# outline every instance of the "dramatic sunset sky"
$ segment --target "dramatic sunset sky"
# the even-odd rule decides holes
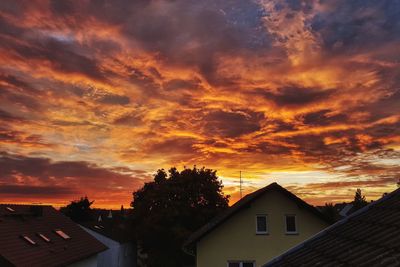
[[[232,203],[237,200],[239,171],[243,170],[244,194],[276,181],[311,203],[339,202],[351,199],[356,188],[362,188],[368,199],[374,199],[396,188],[400,173],[400,0],[161,0],[97,0],[90,1],[0,0],[0,202],[64,204],[85,195],[94,200],[97,207],[129,206],[132,192],[149,180],[158,168],[203,166],[216,169],[225,186],[224,192],[232,195]]]

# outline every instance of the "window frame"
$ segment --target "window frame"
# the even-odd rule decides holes
[[[256,230],[255,228],[256,232],[255,230],[256,235],[268,235],[269,233],[268,215],[269,214],[256,214],[255,217],[255,224]],[[266,221],[266,231],[258,231],[258,217],[264,217]]]
[[[256,261],[254,260],[228,260],[227,263],[227,267],[229,267],[229,264],[232,263],[239,263],[239,267],[243,267],[243,263],[252,263],[253,265],[253,267],[256,267]]]
[[[285,234],[288,235],[298,235],[299,233],[297,218],[296,214],[286,214],[284,215],[285,229]],[[294,217],[294,219],[295,231],[288,231],[287,218],[289,217]]]

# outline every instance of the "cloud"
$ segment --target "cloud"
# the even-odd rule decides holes
[[[271,181],[270,175],[281,174],[284,185],[300,184],[297,190],[309,199],[328,199],[323,184],[329,189],[341,184],[344,189],[335,196],[342,201],[358,180],[375,186],[375,197],[389,188],[397,168],[400,145],[400,94],[398,1],[383,0],[327,1],[306,0],[204,1],[185,0],[135,1],[124,0],[84,1],[24,1],[20,4],[6,0],[0,2],[0,143],[5,153],[2,158],[5,171],[2,175],[3,191],[16,192],[7,199],[30,200],[53,197],[45,191],[52,185],[59,200],[71,197],[78,198],[85,187],[104,204],[119,206],[118,201],[129,202],[132,190],[144,183],[138,177],[149,178],[149,174],[160,168],[183,165],[204,165],[218,170],[230,190],[239,170],[247,170],[251,184],[247,189],[252,190]],[[309,178],[302,172],[317,172],[318,176]],[[307,196],[300,186],[314,191]],[[313,188],[313,182],[322,185]],[[292,180],[295,175],[302,181]]]
[[[222,111],[218,110],[216,111],[212,111],[208,113],[204,116],[205,125],[204,130],[210,135],[214,135],[214,134],[232,138],[237,137],[241,135],[251,133],[257,131],[261,128],[260,126],[260,122],[263,118],[263,114],[249,111],[243,111],[239,110],[235,111]]]
[[[288,86],[290,87],[284,87],[280,88],[275,92],[268,90],[258,89],[254,92],[257,94],[264,97],[266,99],[271,101],[277,106],[300,106],[309,104],[325,100],[333,94],[334,90],[330,89],[326,90],[322,90],[314,88],[310,88],[298,87]]]
[[[108,95],[101,96],[97,101],[101,103],[115,105],[126,105],[130,103],[130,101],[129,97],[125,96],[118,95],[112,94],[106,94]]]
[[[0,188],[0,195],[18,195],[22,197],[22,198],[27,195],[40,196],[59,196],[57,197],[75,195],[79,192],[67,187],[42,186],[17,185],[1,185]]]
[[[306,113],[303,117],[303,123],[310,125],[326,125],[338,123],[343,123],[347,122],[348,118],[347,118],[346,114],[332,114],[332,110],[319,110],[321,111]]]
[[[135,190],[142,181],[138,178],[128,174],[126,167],[122,173],[115,169],[103,168],[89,162],[77,161],[53,161],[48,158],[36,157],[30,157],[18,155],[12,155],[8,153],[2,152],[0,159],[0,167],[3,171],[0,175],[0,195],[13,195],[13,197],[23,199],[25,195],[36,196],[38,199],[44,195],[55,200],[61,199],[65,201],[67,196],[89,195],[101,202],[103,197],[108,194],[113,195],[123,201],[129,201],[129,192]]]
[[[16,116],[13,115],[6,111],[0,109],[0,120],[3,121],[7,121],[12,122],[12,121],[16,122],[14,121],[18,121],[20,122],[24,120],[23,118]]]

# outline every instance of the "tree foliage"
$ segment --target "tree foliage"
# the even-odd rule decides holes
[[[361,189],[357,189],[355,193],[353,204],[353,207],[357,210],[366,206],[368,203],[365,196],[363,195]]]
[[[74,221],[78,223],[83,222],[90,221],[93,219],[92,216],[92,211],[90,207],[94,202],[95,201],[90,201],[86,195],[85,197],[81,197],[81,199],[72,201],[67,206],[60,209],[65,215],[69,217]]]
[[[185,254],[182,250],[182,245],[189,235],[206,223],[213,217],[228,207],[229,196],[224,195],[222,191],[223,185],[218,179],[216,172],[210,169],[203,168],[199,169],[195,167],[191,169],[186,168],[180,172],[175,168],[171,168],[167,173],[162,169],[157,172],[154,177],[154,181],[147,183],[140,189],[133,193],[133,200],[131,204],[133,208],[133,219],[135,224],[137,237],[144,253],[148,255],[146,264],[151,267],[154,266],[183,266],[193,263],[193,257]]]
[[[339,220],[340,218],[339,212],[338,211],[332,203],[326,203],[321,209],[321,213],[323,213],[327,219],[328,219],[332,222],[335,222]]]

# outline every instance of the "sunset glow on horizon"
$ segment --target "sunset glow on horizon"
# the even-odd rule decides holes
[[[60,206],[86,195],[95,202],[94,207],[115,208],[128,207],[134,191],[150,180],[157,169],[181,168],[194,166],[215,169],[224,184],[224,193],[232,195],[230,205],[239,198],[239,171],[242,171],[244,195],[275,181],[312,204],[352,200],[356,188],[361,188],[369,201],[395,189],[400,176],[400,0],[332,0],[256,0],[252,1],[230,0],[179,0],[129,1],[123,0],[83,1],[1,0],[0,5],[0,199],[2,203],[43,203]]]

